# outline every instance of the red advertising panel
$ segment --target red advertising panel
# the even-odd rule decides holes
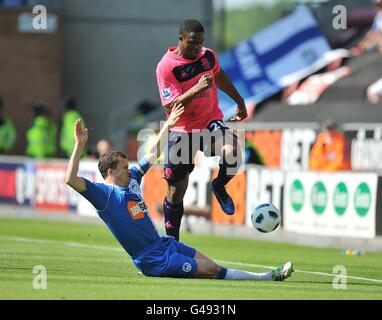
[[[3,167],[0,167],[0,199],[4,200],[5,203],[6,201],[7,200],[15,200],[16,196],[16,168],[8,168],[3,165]]]
[[[69,191],[67,186],[65,183],[65,174],[67,165],[63,163],[38,163],[36,166],[36,171],[35,184],[36,188],[35,201],[36,208],[63,211],[67,212],[69,209]]]

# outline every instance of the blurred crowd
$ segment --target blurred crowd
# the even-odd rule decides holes
[[[78,110],[78,105],[76,101],[73,97],[68,97],[63,99],[63,111],[59,127],[59,129],[50,116],[50,110],[47,104],[42,100],[38,100],[34,102],[32,108],[34,117],[32,125],[26,132],[26,146],[25,155],[36,159],[53,158],[59,157],[62,158],[69,158],[72,152],[74,145],[74,139],[73,132],[74,124],[77,119],[81,119],[84,127],[86,127],[86,123]],[[12,154],[12,150],[17,141],[17,131],[13,121],[6,113],[4,107],[5,103],[4,99],[0,95],[0,154]],[[112,144],[107,140],[103,139],[98,141],[94,150],[89,149],[85,149],[82,156],[97,159],[103,154],[113,149]]]
[[[370,29],[363,38],[356,46],[351,49],[351,54],[355,57],[361,55],[366,52],[372,50],[378,50],[382,55],[382,0],[374,0],[376,10],[374,20],[372,25]],[[367,87],[367,97],[370,103],[375,104],[382,102],[382,76],[380,79],[376,79],[376,81]]]

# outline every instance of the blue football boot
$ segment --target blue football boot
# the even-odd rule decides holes
[[[227,192],[224,186],[220,188],[216,188],[216,180],[217,179],[213,180],[211,185],[211,189],[218,201],[223,211],[228,215],[233,215],[235,212],[235,207],[232,199]]]

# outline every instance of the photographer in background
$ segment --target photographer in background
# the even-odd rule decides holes
[[[344,135],[337,129],[337,123],[331,120],[326,120],[322,125],[323,131],[318,134],[316,141],[310,153],[310,164],[310,170],[325,171],[350,170],[350,164],[347,155],[347,144]]]

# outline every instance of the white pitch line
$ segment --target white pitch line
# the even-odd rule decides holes
[[[61,241],[53,240],[38,239],[21,237],[11,236],[1,236],[0,234],[0,240],[4,239],[5,240],[10,240],[24,242],[30,242],[44,244],[56,244],[69,246],[76,247],[88,248],[104,250],[115,251],[125,251],[121,248],[118,248],[105,246],[91,245],[79,243]]]
[[[118,248],[106,246],[91,245],[79,243],[53,240],[49,240],[29,238],[13,236],[4,236],[0,235],[0,240],[8,240],[24,242],[46,244],[55,244],[69,246],[74,247],[78,247],[96,249],[121,252],[125,251],[121,248]],[[321,272],[309,271],[295,269],[295,272],[317,275],[335,277],[339,277],[351,279],[368,281],[373,282],[382,283],[382,280],[369,278],[352,276]],[[260,265],[254,264],[235,262],[220,260],[213,260],[218,263],[240,266],[243,266],[257,268],[273,269],[276,267],[272,266]]]

